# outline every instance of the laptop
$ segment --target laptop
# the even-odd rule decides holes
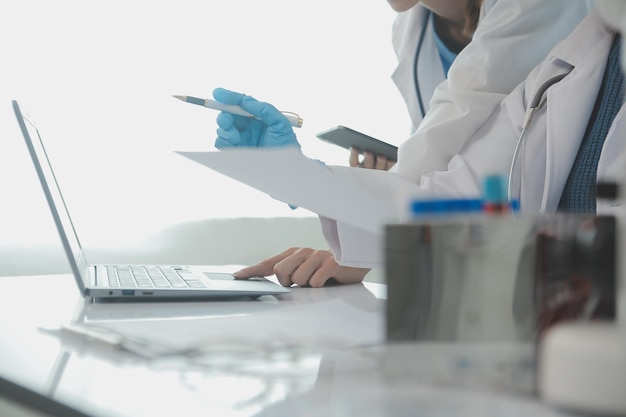
[[[42,138],[34,122],[21,108],[18,102],[12,101],[13,109],[33,162],[71,268],[72,273],[82,294],[95,299],[143,299],[219,299],[235,297],[258,297],[264,295],[276,295],[290,293],[289,289],[263,277],[256,277],[246,280],[237,280],[230,274],[211,271],[209,267],[196,265],[136,265],[120,264],[92,265],[87,260],[45,149]]]

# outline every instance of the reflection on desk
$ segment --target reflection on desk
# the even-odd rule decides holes
[[[4,360],[0,362],[1,375],[94,416],[144,416],[148,415],[223,416],[370,416],[419,414],[424,415],[526,415],[551,416],[563,415],[542,405],[525,393],[485,389],[472,390],[452,384],[431,383],[408,372],[398,372],[388,364],[400,365],[415,355],[426,359],[413,345],[402,353],[403,348],[383,344],[384,285],[369,283],[323,288],[294,288],[291,294],[245,301],[94,304],[79,297],[69,275],[0,278],[0,311],[5,320],[0,321],[0,355]],[[162,355],[143,357],[86,341],[77,344],[63,338],[59,339],[41,331],[41,327],[58,327],[72,321],[106,329],[134,340],[159,345]],[[37,285],[42,289],[30,294],[26,292]]]

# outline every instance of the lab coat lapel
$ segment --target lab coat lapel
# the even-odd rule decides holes
[[[613,36],[593,12],[555,51],[553,64],[566,62],[574,67],[570,74],[559,83],[550,88],[547,92],[546,155],[546,174],[541,211],[551,212],[556,211],[562,192],[588,124],[601,84],[608,54]]]
[[[416,129],[422,119],[417,98],[416,87],[413,82],[414,61],[423,25],[429,23],[426,21],[427,9],[419,5],[406,12],[400,13],[394,23],[393,38],[392,42],[398,61],[398,65],[391,77],[403,97],[412,119],[412,132]],[[426,28],[418,61],[418,76],[419,88],[425,109],[428,110],[433,92],[436,86],[445,80],[442,64],[435,43],[432,28]]]
[[[437,48],[435,38],[432,27],[432,21],[424,34],[424,40],[422,46],[422,50],[419,57],[417,71],[417,76],[419,83],[420,92],[424,103],[425,109],[428,111],[430,107],[430,102],[435,90],[438,85],[446,80],[442,61]]]

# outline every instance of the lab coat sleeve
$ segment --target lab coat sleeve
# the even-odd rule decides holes
[[[424,174],[444,170],[454,155],[458,154],[471,137],[486,120],[506,95],[528,75],[532,68],[541,62],[556,43],[565,38],[587,14],[593,2],[585,0],[499,0],[490,3],[490,8],[482,16],[472,41],[458,56],[451,68],[447,80],[438,86],[433,96],[429,111],[416,132],[400,146],[398,162],[394,168],[401,175],[417,183]]]
[[[338,222],[328,218],[320,217],[323,234],[336,260],[340,265],[352,267],[365,268],[381,268],[384,264],[383,240],[381,239],[381,235],[352,226],[342,222]]]
[[[493,113],[467,142],[467,146],[458,154],[452,157],[445,170],[428,174],[421,177],[419,183],[403,191],[406,201],[416,198],[479,196],[481,179],[493,173],[508,173],[525,111],[526,96],[525,84],[521,84],[509,96],[498,105]],[[340,265],[371,268],[384,268],[384,228],[379,228],[380,233],[367,232],[353,225],[322,218],[322,230],[337,261]],[[389,189],[394,188],[393,173],[389,173]],[[387,193],[401,200],[396,189]],[[356,170],[355,175],[362,171],[369,170]]]

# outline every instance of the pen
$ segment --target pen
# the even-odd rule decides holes
[[[189,96],[173,95],[173,97],[186,102],[229,113],[253,118],[257,118],[240,107],[241,106],[224,104],[214,100],[209,99],[205,99]],[[297,115],[289,112],[282,112],[287,118],[293,127],[302,127],[303,119]]]
[[[93,327],[77,324],[70,323],[61,326],[57,329],[39,328],[45,332],[60,337],[63,341],[77,348],[83,347],[82,344],[88,344],[95,346],[129,352],[142,357],[151,358],[172,353],[176,353],[173,349],[163,348],[157,345],[146,342],[137,341],[118,333],[114,330]]]
[[[75,324],[68,324],[60,326],[59,331],[63,334],[71,335],[84,340],[97,343],[103,345],[112,347],[121,348],[123,343],[123,337],[117,334],[96,329],[92,329],[88,327]]]

